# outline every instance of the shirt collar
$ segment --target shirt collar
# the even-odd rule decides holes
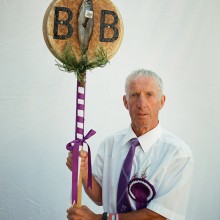
[[[162,133],[162,129],[160,125],[160,123],[158,123],[158,125],[156,127],[144,134],[139,137],[138,138],[139,142],[141,146],[145,153],[146,152],[150,149],[150,148],[160,137]],[[127,143],[133,138],[137,138],[136,135],[132,129],[131,125],[130,125],[125,136],[123,141],[123,145]]]

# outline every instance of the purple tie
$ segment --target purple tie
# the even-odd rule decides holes
[[[132,140],[131,138],[131,146],[123,164],[120,176],[119,178],[117,196],[117,212],[120,213],[125,213],[131,211],[132,211],[128,196],[128,183],[130,179],[131,170],[132,166],[135,149],[139,144],[139,142],[137,138],[133,138]]]

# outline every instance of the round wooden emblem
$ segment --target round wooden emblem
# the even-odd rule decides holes
[[[92,18],[93,24],[90,39],[86,51],[88,62],[94,58],[96,49],[101,46],[107,54],[108,59],[112,58],[119,48],[123,37],[123,22],[120,14],[118,10],[113,3],[109,0],[92,0],[88,1],[84,0],[54,0],[50,5],[47,10],[44,17],[43,28],[43,32],[45,41],[47,46],[54,56],[55,56],[59,59],[64,50],[67,43],[71,44],[77,59],[81,59],[83,54],[82,50],[82,43],[80,42],[79,29],[79,25],[81,25],[79,22],[80,13],[84,13],[83,16],[85,15],[85,20],[82,25],[85,25],[90,22],[89,19]],[[87,10],[89,2],[90,5],[92,1],[92,10]]]

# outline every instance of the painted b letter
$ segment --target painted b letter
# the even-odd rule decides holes
[[[54,32],[53,38],[55,39],[59,39],[63,40],[71,37],[73,33],[73,28],[69,22],[71,21],[73,17],[73,13],[72,12],[69,8],[63,7],[55,7],[54,22],[54,27],[53,34]],[[65,25],[67,27],[68,31],[66,35],[59,35],[58,32],[59,25]],[[61,11],[65,12],[69,15],[68,16],[67,20],[59,20],[59,12]]]
[[[113,11],[106,10],[102,10],[101,13],[100,30],[100,42],[112,42],[118,39],[118,37],[119,33],[117,28],[115,26],[118,22],[118,18],[117,14]],[[110,38],[105,38],[105,33],[104,35],[105,29],[106,28],[111,28],[114,32],[113,36]],[[113,23],[109,24],[105,23],[105,17],[107,14],[113,16],[114,20]]]

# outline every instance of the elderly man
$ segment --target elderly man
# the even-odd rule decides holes
[[[67,210],[67,218],[71,220],[109,220],[113,219],[128,220],[161,220],[165,219],[176,220],[184,220],[185,216],[190,186],[193,163],[192,155],[188,146],[176,136],[162,128],[159,122],[159,111],[163,108],[165,101],[165,97],[163,93],[163,86],[161,78],[153,72],[142,69],[133,72],[127,77],[125,85],[125,94],[123,98],[124,106],[129,112],[131,120],[131,125],[126,129],[108,137],[101,143],[93,165],[93,182],[92,189],[86,189],[87,179],[87,153],[81,150],[80,155],[82,159],[81,168],[84,169],[83,182],[84,188],[89,197],[98,205],[103,205],[104,209],[104,214],[96,214],[85,206],[78,208],[74,206]],[[67,159],[67,166],[71,169],[72,160],[70,155]]]

